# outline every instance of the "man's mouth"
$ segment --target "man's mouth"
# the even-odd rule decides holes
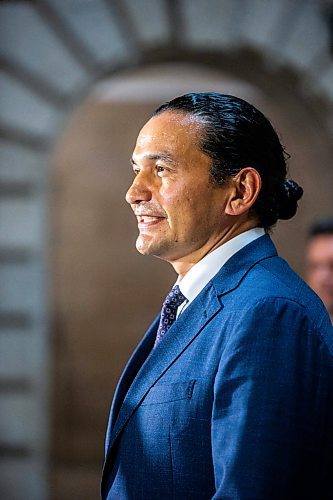
[[[166,218],[164,217],[159,216],[143,215],[137,215],[138,225],[139,228],[146,228],[152,226],[153,226],[159,223]]]

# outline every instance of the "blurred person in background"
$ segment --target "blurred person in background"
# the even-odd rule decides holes
[[[333,217],[319,220],[311,226],[309,231],[305,254],[306,266],[306,280],[313,290],[319,295],[328,311],[333,324]]]
[[[332,499],[333,485],[333,331],[327,312],[319,298],[278,255],[268,233],[278,219],[289,219],[295,215],[302,190],[295,182],[286,178],[287,168],[283,148],[271,124],[262,113],[240,98],[213,93],[196,93],[182,96],[162,105],[140,131],[132,158],[134,180],[125,196],[137,219],[139,234],[135,245],[141,254],[156,256],[172,265],[179,276],[162,308],[128,363],[117,387],[111,409],[106,438],[102,491],[103,500],[238,499]],[[151,276],[147,276],[141,287],[150,287]]]

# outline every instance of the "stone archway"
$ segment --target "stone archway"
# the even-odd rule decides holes
[[[162,298],[176,277],[166,265],[151,258],[141,258],[134,249],[136,223],[123,198],[132,176],[129,159],[138,131],[156,106],[167,99],[193,89],[193,81],[199,91],[212,90],[236,94],[249,100],[267,113],[282,133],[286,148],[295,153],[291,161],[292,175],[304,185],[306,192],[315,193],[305,199],[297,219],[279,226],[273,236],[283,254],[300,271],[302,245],[307,223],[313,212],[326,210],[332,197],[327,187],[328,175],[333,180],[333,172],[328,171],[332,148],[323,138],[323,131],[313,124],[311,109],[305,109],[301,98],[286,91],[287,79],[273,82],[279,89],[279,96],[270,95],[264,87],[252,83],[248,74],[247,82],[217,68],[184,62],[151,64],[97,83],[87,100],[76,110],[58,143],[54,157],[56,190],[54,211],[55,223],[55,312],[56,316],[55,387],[56,396],[54,489],[56,498],[69,498],[77,492],[97,491],[102,461],[102,446],[109,405],[116,382],[127,359],[160,307]],[[312,167],[320,156],[320,162],[315,172]],[[284,90],[287,96],[280,101]]]

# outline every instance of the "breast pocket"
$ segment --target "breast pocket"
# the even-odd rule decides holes
[[[145,398],[141,404],[141,406],[155,405],[160,404],[172,402],[182,400],[189,400],[192,398],[196,380],[190,380],[190,381],[170,383],[161,383],[154,386],[150,389]]]

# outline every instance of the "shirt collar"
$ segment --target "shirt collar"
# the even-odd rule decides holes
[[[182,279],[178,279],[176,283],[179,285],[181,291],[187,299],[186,306],[197,296],[206,285],[215,275],[224,264],[236,253],[248,244],[265,234],[265,230],[262,228],[253,228],[236,236],[208,254],[191,268],[188,272]]]

